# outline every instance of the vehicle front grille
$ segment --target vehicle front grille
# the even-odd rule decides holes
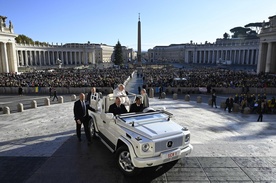
[[[167,150],[173,149],[177,147],[182,146],[183,142],[183,137],[181,136],[176,138],[164,140],[163,141],[159,141],[155,143],[155,152],[159,152]],[[171,147],[168,147],[168,142],[169,144],[171,140],[172,143]]]

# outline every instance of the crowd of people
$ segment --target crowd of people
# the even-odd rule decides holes
[[[157,87],[161,86],[166,87],[170,86],[173,87],[205,87],[209,86],[214,87],[245,87],[256,87],[260,88],[271,87],[276,87],[276,75],[267,74],[263,73],[257,74],[253,74],[246,71],[222,69],[210,67],[194,68],[195,69],[187,68],[174,68],[161,68],[157,69],[149,68],[143,70],[143,78],[144,84],[150,87]],[[180,80],[176,80],[177,77]]]
[[[145,87],[160,87],[158,86],[167,87],[169,86],[174,87],[205,87],[209,86],[214,87],[256,87],[261,88],[272,87],[276,87],[276,76],[263,73],[257,74],[251,74],[246,71],[222,69],[212,67],[180,68],[168,67],[156,68],[148,67],[142,70],[144,71],[138,76],[142,76]],[[27,87],[37,87],[35,86],[44,87],[87,87],[91,86],[104,87],[112,87],[116,84],[122,83],[130,76],[134,69],[126,68],[117,69],[113,68],[106,68],[102,69],[54,69],[50,71],[43,70],[39,71],[19,74],[11,73],[0,74],[0,87],[20,87],[18,86]],[[179,77],[179,81],[175,79]]]
[[[48,86],[57,87],[87,87],[91,86],[104,87],[114,87],[114,84],[122,83],[130,76],[134,69],[124,69],[126,68],[118,69],[109,68],[99,69],[82,69],[80,70],[71,68],[73,69],[62,69],[42,70],[34,72],[22,73],[21,74],[11,73],[0,74],[0,87],[20,87],[18,86],[27,87],[50,87]]]

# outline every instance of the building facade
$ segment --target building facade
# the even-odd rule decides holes
[[[148,60],[151,62],[168,63],[172,62],[187,63],[202,64],[206,64],[229,63],[239,65],[250,65],[257,66],[257,73],[263,72],[270,73],[276,73],[276,16],[271,16],[273,17],[269,17],[269,25],[265,27],[265,21],[260,33],[256,39],[217,39],[215,43],[196,44],[191,42],[186,44],[174,44],[167,46],[157,46],[152,49],[148,49]]]
[[[245,65],[257,65],[258,61],[259,43],[259,39],[252,39],[248,40],[242,39],[217,39],[216,43],[194,44],[196,43],[180,44],[174,44],[167,46],[157,46],[152,49],[148,49],[149,62],[176,62],[183,63],[206,64],[215,64],[220,63],[224,61],[231,61],[232,64]]]
[[[17,72],[18,70],[17,60],[16,49],[15,39],[17,36],[14,32],[12,23],[9,20],[9,26],[6,25],[6,18],[8,17],[0,16],[0,73],[6,72],[5,73],[13,72]]]
[[[275,73],[276,73],[276,14],[275,16],[269,17],[269,26],[265,27],[264,25],[263,27],[260,34],[259,35],[260,39],[260,43],[259,50],[260,50],[259,59],[257,70],[258,73],[262,72]]]

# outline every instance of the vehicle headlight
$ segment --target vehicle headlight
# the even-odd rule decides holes
[[[149,150],[150,145],[147,143],[146,143],[142,145],[142,149],[145,153],[146,152]]]
[[[185,137],[185,142],[189,142],[190,140],[190,134],[187,134]]]

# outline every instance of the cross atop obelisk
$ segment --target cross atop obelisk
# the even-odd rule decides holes
[[[140,14],[139,12],[138,25],[138,41],[137,56],[137,61],[138,65],[142,65],[141,58],[141,25],[140,18]]]

